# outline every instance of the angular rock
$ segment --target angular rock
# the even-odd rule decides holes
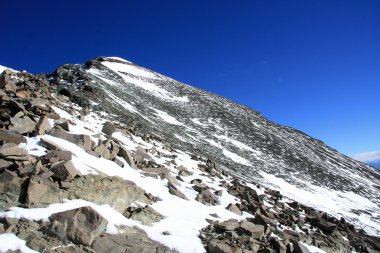
[[[159,243],[152,240],[147,236],[145,232],[140,229],[133,227],[135,228],[127,228],[126,231],[121,234],[106,234],[101,237],[95,239],[92,245],[92,249],[97,253],[113,253],[125,252],[158,253],[175,253],[176,251],[172,250],[165,246]]]
[[[19,147],[16,144],[12,143],[7,143],[0,147],[0,157],[18,156],[28,156],[29,154],[27,150]]]
[[[42,116],[37,124],[37,126],[38,134],[41,135],[46,134],[44,133],[52,128],[52,127],[49,122],[48,118],[44,116],[43,117]]]
[[[239,221],[232,219],[218,223],[215,224],[215,227],[216,229],[224,232],[225,231],[233,231],[240,227]]]
[[[21,134],[30,133],[35,130],[36,124],[30,117],[26,116],[25,116],[21,118],[14,117],[12,118],[11,119],[12,126],[8,129],[14,131],[15,131]]]
[[[188,200],[188,198],[180,191],[173,185],[169,183],[168,182],[169,192],[169,193],[185,200]]]
[[[0,170],[6,169],[13,165],[13,162],[1,159],[0,160]]]
[[[50,216],[50,219],[53,224],[56,222],[62,224],[65,230],[67,238],[72,242],[88,246],[92,243],[95,238],[105,229],[108,222],[100,214],[90,207],[83,207],[54,214]]]
[[[49,153],[41,157],[44,161],[52,163],[54,162],[61,161],[68,161],[72,159],[72,152],[70,151],[66,151],[54,150]]]
[[[204,189],[206,190],[202,190],[197,196],[195,200],[196,200],[206,205],[214,205],[218,203],[218,199],[217,198],[209,189]]]
[[[77,134],[72,134],[67,132],[62,129],[53,129],[49,134],[55,137],[61,138],[65,140],[75,144],[81,147],[86,150],[91,150],[92,144],[91,139],[89,135]],[[49,144],[50,143],[42,138],[40,139],[45,142],[48,146]]]
[[[99,204],[107,204],[119,212],[123,213],[131,204],[136,201],[148,204],[153,203],[146,196],[145,192],[133,182],[116,177],[102,177],[95,175],[84,175],[86,176],[76,177],[71,183],[72,185],[63,196],[68,199],[82,199]]]
[[[111,123],[111,122],[107,122],[103,125],[102,132],[107,135],[111,135],[115,132],[116,128],[115,128],[114,124]]]
[[[224,242],[223,241],[211,240],[207,245],[207,249],[209,253],[242,253],[242,250],[237,247],[232,247],[227,244]]]
[[[29,207],[45,207],[50,204],[54,203],[58,203],[62,201],[62,194],[58,188],[58,185],[43,179],[37,176],[33,176],[30,180],[27,191],[27,196],[26,200]]]
[[[131,168],[136,169],[137,169],[136,165],[133,159],[131,152],[127,149],[121,146],[119,149],[119,151],[118,155],[122,157],[127,162]]]
[[[67,162],[62,162],[58,164],[51,168],[51,170],[54,174],[54,177],[64,181],[70,181],[76,177],[77,176],[82,174],[74,167],[72,161],[65,161]]]
[[[240,209],[234,204],[230,203],[226,208],[228,210],[238,215],[241,215],[242,213]]]
[[[151,207],[149,206],[147,206],[143,208],[138,208],[132,212],[132,213],[128,218],[138,221],[139,221],[144,225],[150,225],[153,223],[160,221],[163,217],[162,215]]]
[[[257,239],[261,239],[264,235],[264,226],[262,225],[256,225],[246,220],[242,220],[240,225],[239,230],[251,236],[252,238]]]
[[[19,200],[21,192],[21,180],[18,178],[16,173],[6,170],[0,174],[0,210],[3,210],[9,207],[13,206],[17,204]]]
[[[0,141],[2,141],[6,143],[10,143],[11,142],[16,144],[25,143],[27,142],[26,138],[20,134],[12,131],[8,131],[6,130],[0,129]]]

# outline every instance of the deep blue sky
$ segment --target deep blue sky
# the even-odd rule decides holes
[[[28,1],[9,1],[1,5],[1,15],[0,64],[20,70],[24,69],[33,72],[51,72],[62,63],[82,63],[97,56],[119,56],[189,84],[206,89],[258,110],[266,117],[276,122],[294,127],[322,140],[345,154],[380,150],[380,1],[359,0],[355,1],[319,0],[204,1],[183,1],[179,0],[161,1]]]

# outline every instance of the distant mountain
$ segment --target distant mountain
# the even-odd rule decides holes
[[[380,151],[376,151],[374,152],[369,152],[356,154],[351,156],[354,159],[360,161],[378,169],[380,169]]]

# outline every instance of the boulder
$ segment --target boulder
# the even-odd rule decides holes
[[[1,159],[0,160],[0,170],[6,169],[13,165],[13,162]]]
[[[27,150],[19,147],[16,144],[12,143],[7,143],[0,147],[0,157],[18,156],[22,157],[23,156],[28,156],[29,154]]]
[[[91,150],[92,144],[91,139],[89,135],[77,134],[73,134],[69,133],[62,129],[53,129],[49,134],[55,137],[64,139],[65,140],[73,143],[81,147],[86,150]],[[41,140],[49,146],[50,144],[41,138]]]
[[[115,128],[114,124],[111,123],[111,122],[107,122],[103,125],[102,132],[107,135],[111,135],[115,132],[116,128]]]
[[[226,208],[228,210],[238,215],[241,215],[242,213],[240,209],[234,204],[230,203]]]
[[[168,183],[169,193],[183,199],[188,200],[188,199],[182,192],[177,189],[177,187],[169,182]]]
[[[157,242],[152,240],[147,236],[145,232],[138,228],[135,227],[131,228],[126,228],[122,234],[104,234],[102,237],[96,238],[92,244],[92,248],[94,252],[101,253],[109,253],[130,252],[153,253],[175,253],[176,251],[172,250],[165,246]]]
[[[128,218],[138,221],[139,221],[144,225],[150,225],[153,223],[160,221],[163,217],[162,215],[151,207],[149,206],[145,206],[147,207],[139,208],[135,208]]]
[[[42,116],[37,124],[37,126],[38,134],[41,135],[46,134],[44,133],[52,128],[52,127],[49,122],[48,118],[44,116],[43,117]]]
[[[59,189],[57,184],[53,183],[49,181],[45,180],[38,176],[33,176],[30,180],[27,191],[27,195],[26,202],[29,207],[45,207],[50,204],[54,203],[58,203],[62,201],[62,194]]]
[[[68,199],[75,199],[80,198],[98,204],[107,204],[119,212],[123,213],[131,204],[136,201],[147,204],[153,203],[147,197],[144,191],[133,182],[116,177],[102,177],[88,174],[74,179],[71,183],[71,187],[64,193],[64,197]]]
[[[0,89],[4,88],[6,84],[10,81],[11,78],[10,75],[7,74],[3,72],[0,76]]]
[[[3,210],[12,206],[16,205],[19,201],[20,196],[21,192],[21,180],[18,178],[16,173],[6,170],[0,174],[0,210]]]
[[[106,159],[112,160],[116,157],[119,152],[119,148],[117,144],[113,141],[108,139],[109,140],[104,141],[97,147],[93,150],[97,153],[102,157]]]
[[[53,162],[62,161],[68,161],[72,159],[72,152],[70,151],[66,151],[54,150],[49,153],[45,155],[42,157],[40,158],[46,162],[53,163]]]
[[[124,158],[124,160],[128,163],[131,168],[136,169],[137,169],[136,165],[133,159],[131,152],[127,149],[123,147],[121,147],[120,146],[118,155],[123,158]]]
[[[62,162],[58,164],[51,168],[51,170],[54,174],[54,177],[64,181],[70,181],[76,177],[77,176],[82,174],[74,167],[72,161],[65,161],[67,162]]]
[[[240,227],[240,225],[238,221],[234,219],[232,219],[218,223],[215,224],[215,228],[217,229],[217,231],[225,232],[223,231],[233,231]]]
[[[261,239],[264,235],[264,226],[262,225],[256,225],[246,220],[242,220],[240,224],[239,231],[241,231],[243,233],[250,235],[252,238],[257,239]]]
[[[36,123],[31,119],[27,116],[26,116],[19,118],[15,117],[11,118],[11,122],[12,126],[8,128],[10,129],[9,130],[15,131],[21,134],[30,133],[34,131],[36,127]]]
[[[195,200],[196,200],[206,205],[214,205],[218,203],[218,198],[208,189],[204,189],[198,194]]]
[[[14,144],[26,143],[27,141],[25,137],[18,133],[12,131],[8,131],[6,130],[0,129],[0,141],[2,141],[6,143],[16,143]]]
[[[232,247],[225,243],[226,242],[215,240],[211,240],[207,245],[207,249],[209,253],[242,253],[242,251],[240,248],[236,247]]]
[[[53,214],[49,218],[53,225],[55,223],[61,224],[65,232],[66,238],[74,243],[81,244],[86,246],[91,245],[94,239],[100,235],[106,227],[108,223],[100,214],[90,207],[82,207],[79,208],[62,212]]]

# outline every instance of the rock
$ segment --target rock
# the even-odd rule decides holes
[[[136,165],[133,159],[131,152],[127,149],[121,146],[119,149],[119,151],[118,155],[122,157],[127,162],[131,168],[136,169],[137,169]]]
[[[65,161],[67,162],[62,162],[58,164],[51,168],[51,170],[54,174],[54,177],[64,181],[70,181],[76,177],[77,176],[82,174],[74,167],[72,161]]]
[[[214,205],[218,203],[218,199],[217,198],[209,189],[204,189],[206,190],[202,190],[197,196],[195,200],[196,200],[206,205]]]
[[[169,170],[166,168],[162,166],[160,167],[142,167],[141,170],[148,173],[154,173],[159,175],[163,175],[165,177],[169,174]]]
[[[119,152],[119,148],[115,142],[111,140],[107,140],[103,142],[93,150],[96,152],[104,158],[107,159],[112,160],[116,157]]]
[[[17,156],[28,156],[29,154],[27,150],[19,147],[16,144],[12,143],[7,143],[0,147],[0,157]]]
[[[10,75],[7,74],[3,72],[0,76],[0,89],[4,88],[6,84],[10,81],[11,78]]]
[[[228,245],[224,242],[215,240],[211,240],[207,245],[207,249],[209,253],[242,253],[242,250],[236,247],[232,247]]]
[[[49,217],[53,225],[55,222],[62,225],[65,230],[67,238],[72,242],[88,246],[92,243],[95,238],[101,234],[106,227],[108,223],[100,214],[90,207],[83,207],[54,214]]]
[[[30,133],[35,130],[36,126],[36,123],[27,116],[25,116],[21,118],[14,117],[12,118],[11,119],[12,126],[8,129],[14,131],[15,131],[21,134]]]
[[[215,224],[215,228],[218,230],[223,231],[221,232],[228,231],[233,231],[240,227],[240,225],[238,221],[234,219],[232,219],[218,223]]]
[[[77,134],[72,134],[67,132],[62,129],[53,129],[49,134],[55,137],[64,139],[65,140],[75,144],[81,147],[86,150],[91,150],[92,144],[91,139],[89,135]],[[50,145],[54,145],[45,139],[41,138],[42,141],[49,146]]]
[[[27,142],[26,138],[20,134],[15,132],[5,130],[1,129],[0,130],[0,141],[2,141],[6,143],[10,143],[11,142],[16,144],[25,143]]]
[[[102,132],[107,135],[111,135],[115,132],[116,128],[115,128],[114,124],[110,123],[111,122],[107,122],[103,125]]]
[[[17,91],[16,95],[18,98],[22,98],[29,97],[31,93],[29,91],[23,90],[18,92]]]
[[[49,122],[48,118],[44,116],[43,117],[42,116],[37,124],[37,126],[38,134],[41,135],[45,134],[46,131],[51,129],[52,127]]]
[[[13,165],[13,162],[4,160],[2,159],[0,159],[0,170],[3,170],[8,168]]]
[[[244,221],[241,221],[239,229],[242,233],[245,233],[251,236],[252,238],[257,239],[261,239],[264,235],[264,226],[262,225],[256,225],[246,220],[242,220]]]
[[[188,198],[181,192],[172,184],[168,183],[169,191],[169,193],[185,200],[188,200]]]
[[[172,250],[167,247],[162,245],[159,243],[152,240],[147,236],[145,232],[135,227],[133,228],[127,228],[126,231],[121,234],[106,234],[101,237],[95,239],[92,245],[92,249],[97,253],[109,253],[130,252],[153,253],[175,253],[176,251]]]
[[[330,234],[336,229],[337,225],[327,221],[319,220],[316,224],[316,226],[324,232]]]
[[[113,161],[119,166],[122,167],[124,167],[124,163],[121,161],[123,160],[121,160],[117,157],[115,157]]]
[[[238,215],[241,215],[242,213],[240,209],[234,204],[230,203],[226,208],[228,210]]]
[[[0,174],[0,210],[3,210],[12,206],[16,206],[19,201],[20,196],[21,192],[21,180],[18,178],[16,173],[6,170]]]
[[[62,161],[68,161],[72,159],[72,152],[70,151],[64,151],[54,150],[49,153],[45,155],[42,157],[40,158],[42,159],[46,162],[53,163],[53,162]]]
[[[62,194],[58,188],[58,185],[43,179],[37,176],[33,176],[30,180],[28,187],[27,192],[26,202],[29,207],[45,207],[50,204],[54,203],[58,203],[62,201]]]
[[[154,161],[154,160],[151,156],[151,155],[146,152],[143,148],[139,147],[138,147],[135,152],[135,156],[134,158],[136,162],[137,165],[140,165],[144,163],[144,161]]]
[[[151,207],[149,206],[145,206],[147,207],[139,208],[138,208],[132,212],[132,213],[128,218],[138,221],[139,221],[144,225],[150,225],[153,223],[160,221],[163,217],[162,215]]]
[[[123,213],[131,204],[136,201],[147,204],[153,203],[146,196],[145,192],[133,182],[116,177],[102,177],[95,175],[85,175],[74,179],[71,183],[72,185],[63,196],[68,199],[82,199],[99,204],[107,204],[119,212]]]

